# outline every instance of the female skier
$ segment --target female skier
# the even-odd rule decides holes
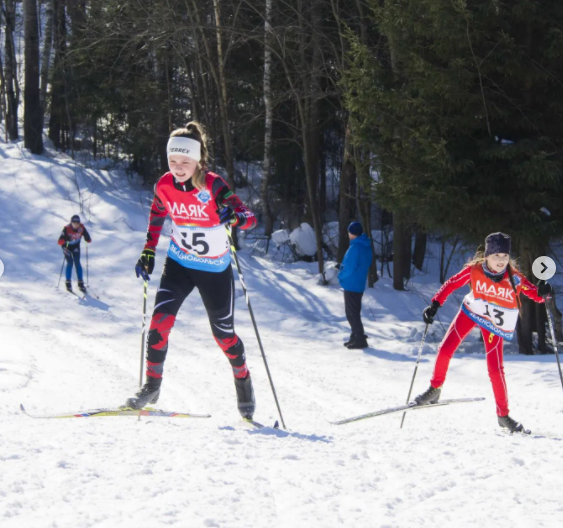
[[[221,177],[207,170],[207,155],[206,136],[203,128],[198,122],[190,122],[185,128],[173,131],[167,145],[167,154],[170,171],[162,176],[155,185],[155,194],[151,209],[145,246],[135,268],[138,277],[148,280],[154,268],[156,248],[166,216],[172,218],[172,234],[156,299],[147,341],[146,381],[134,397],[127,400],[126,406],[139,410],[150,403],[156,403],[159,397],[164,363],[168,348],[168,339],[181,305],[194,288],[198,289],[206,309],[214,338],[227,357],[233,369],[239,411],[244,418],[252,419],[256,407],[252,383],[245,359],[244,344],[234,331],[234,282],[230,256],[230,247],[225,224],[247,229],[255,227],[256,219]]]
[[[423,319],[428,324],[432,324],[437,311],[445,302],[451,293],[469,283],[471,291],[465,297],[460,310],[452,323],[439,347],[433,375],[428,390],[414,399],[419,406],[438,402],[451,358],[462,341],[477,324],[479,326],[484,339],[489,376],[491,380],[494,394],[499,425],[513,432],[520,432],[524,430],[524,426],[509,416],[508,399],[503,364],[503,339],[512,340],[519,314],[520,304],[519,295],[522,293],[537,303],[545,302],[543,298],[551,293],[552,287],[544,281],[537,287],[530,283],[517,269],[514,262],[509,259],[511,239],[508,235],[499,232],[488,235],[485,241],[486,245],[484,256],[478,255],[458,273],[445,282],[432,300],[432,304],[423,311]]]
[[[67,263],[66,270],[66,279],[65,283],[67,291],[72,292],[72,285],[71,281],[73,262],[76,268],[78,283],[78,288],[85,294],[86,290],[83,280],[83,272],[80,260],[80,241],[83,236],[88,244],[92,241],[90,236],[84,225],[80,221],[79,215],[73,215],[71,219],[71,223],[64,227],[57,243],[61,246]]]

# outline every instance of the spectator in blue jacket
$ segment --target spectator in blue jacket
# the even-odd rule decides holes
[[[350,246],[343,259],[338,276],[339,282],[344,290],[345,310],[347,319],[351,327],[352,332],[348,341],[343,344],[350,349],[362,349],[368,347],[367,339],[361,319],[361,308],[362,298],[365,290],[367,277],[372,260],[372,250],[371,243],[359,222],[352,222],[347,229],[350,240]]]

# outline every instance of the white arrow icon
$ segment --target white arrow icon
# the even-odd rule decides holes
[[[532,271],[535,277],[540,280],[547,280],[551,279],[554,275],[556,271],[556,264],[550,257],[546,256],[542,256],[537,258],[534,262],[532,267]]]

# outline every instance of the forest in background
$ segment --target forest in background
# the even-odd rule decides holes
[[[234,189],[247,184],[244,172],[234,169],[245,163],[260,164],[262,174],[257,213],[266,238],[281,225],[291,229],[306,221],[316,232],[318,270],[322,275],[326,258],[340,262],[348,246],[347,224],[360,219],[366,231],[393,231],[392,244],[380,244],[379,261],[391,261],[394,289],[403,289],[413,266],[422,269],[429,234],[442,240],[444,262],[446,245],[479,244],[490,231],[509,232],[523,272],[535,282],[530,266],[537,256],[552,253],[552,244],[562,236],[563,40],[563,5],[555,0],[392,0],[38,0],[1,0],[0,113],[9,142],[18,140],[22,129],[25,147],[39,155],[43,150],[43,130],[58,150],[126,163],[150,185],[167,169],[165,147],[170,131],[193,119],[205,124],[211,140],[211,169],[223,174]],[[539,351],[547,351],[545,310],[524,298],[518,332],[520,351],[534,353],[533,334],[537,333]],[[339,221],[339,240],[336,255],[323,244],[323,228],[330,219]],[[553,303],[551,307],[560,334],[561,316]],[[376,260],[368,282],[377,282]]]

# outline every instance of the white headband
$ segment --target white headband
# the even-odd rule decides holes
[[[199,162],[201,158],[201,143],[196,140],[189,138],[176,136],[170,138],[167,144],[167,156],[169,157],[176,154],[187,156]]]

